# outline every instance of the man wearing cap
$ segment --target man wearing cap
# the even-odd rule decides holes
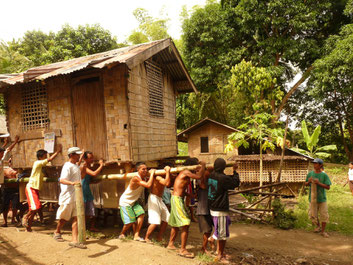
[[[318,158],[313,160],[313,164],[314,170],[308,173],[305,183],[306,186],[310,185],[309,199],[310,205],[309,213],[311,221],[316,227],[314,231],[318,233],[321,232],[322,236],[327,237],[329,236],[325,231],[326,224],[329,219],[327,202],[326,193],[326,189],[329,190],[330,188],[331,182],[327,174],[323,170],[323,160]],[[321,224],[320,228],[320,222],[318,216],[320,214]]]
[[[64,241],[61,235],[61,229],[66,222],[72,220],[72,242],[69,243],[70,246],[84,249],[86,246],[82,244],[78,243],[78,238],[77,215],[76,207],[75,190],[74,185],[80,183],[82,175],[86,174],[84,169],[81,174],[80,168],[77,164],[80,159],[80,155],[84,152],[77,147],[72,147],[68,149],[69,161],[65,163],[62,169],[60,177],[60,187],[61,191],[59,197],[59,205],[56,218],[59,220],[57,226],[56,230],[54,233],[54,239],[60,242]]]

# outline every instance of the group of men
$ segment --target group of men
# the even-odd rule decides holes
[[[226,240],[229,236],[229,227],[230,223],[228,190],[232,190],[240,184],[239,176],[237,172],[237,164],[233,164],[233,175],[225,175],[226,161],[220,157],[215,160],[213,169],[206,169],[204,162],[199,162],[197,158],[188,158],[184,164],[189,166],[196,165],[195,170],[183,170],[177,174],[172,174],[169,166],[164,167],[165,176],[156,176],[154,168],[148,171],[145,163],[136,164],[137,175],[131,179],[128,186],[120,198],[119,202],[120,214],[124,225],[120,234],[119,238],[123,240],[131,227],[133,231],[133,240],[142,242],[153,243],[151,236],[155,229],[160,226],[156,241],[162,241],[164,233],[168,225],[172,228],[167,248],[171,250],[177,250],[174,244],[180,229],[181,233],[181,246],[177,253],[184,257],[191,258],[195,255],[189,252],[186,247],[191,217],[189,209],[185,203],[190,182],[197,181],[197,195],[198,201],[196,213],[200,231],[202,235],[202,251],[207,252],[208,242],[212,245],[217,241],[217,260],[227,263],[228,259],[224,252]],[[67,152],[68,161],[63,165],[59,180],[60,184],[59,207],[56,215],[58,222],[54,235],[54,239],[60,242],[64,241],[62,237],[61,229],[66,222],[72,220],[72,240],[68,245],[79,248],[87,248],[84,244],[78,243],[77,213],[75,199],[75,184],[82,183],[86,215],[91,222],[90,230],[97,231],[95,227],[93,196],[89,186],[91,179],[99,174],[103,167],[103,161],[99,160],[99,167],[94,170],[90,167],[94,159],[92,152],[84,151],[77,147],[70,147]],[[35,215],[41,212],[40,191],[43,186],[43,180],[44,174],[42,169],[62,151],[61,145],[49,158],[47,151],[41,149],[37,151],[37,161],[34,162],[29,180],[25,190],[28,204],[28,213],[22,218],[22,224],[28,232],[32,231],[31,227]],[[310,204],[310,218],[316,226],[315,232],[321,232],[324,237],[328,237],[325,228],[328,221],[328,214],[325,190],[330,189],[331,181],[323,169],[323,161],[319,159],[314,159],[314,171],[309,172],[305,184],[309,185],[316,184],[317,190],[317,197],[315,203]],[[18,190],[10,185],[5,185],[4,192],[6,200],[2,203],[5,222],[2,226],[7,226],[7,214],[10,200],[15,208],[17,203],[14,197],[18,196]],[[145,211],[140,199],[145,189],[149,189],[148,205],[148,219],[149,225],[144,239],[139,235],[144,221]],[[2,161],[20,139],[16,137],[14,142],[6,150],[0,148],[1,174],[3,174]],[[172,192],[170,200],[170,213],[162,198],[166,187],[172,187]],[[318,213],[321,217],[321,225],[318,219]]]
[[[225,243],[229,235],[229,226],[230,224],[228,191],[240,185],[239,175],[236,171],[237,165],[233,165],[233,175],[225,175],[226,161],[221,158],[216,159],[213,170],[205,169],[205,162],[200,162],[195,158],[189,158],[184,165],[199,165],[196,170],[184,170],[175,175],[171,174],[169,165],[165,167],[165,177],[155,175],[155,169],[148,171],[146,164],[142,163],[136,164],[138,175],[132,178],[127,188],[120,198],[119,202],[120,212],[124,225],[119,238],[124,239],[129,229],[133,227],[133,239],[137,241],[151,243],[151,235],[158,225],[161,225],[156,240],[161,242],[167,225],[171,226],[171,231],[167,248],[173,250],[177,250],[174,244],[180,229],[181,233],[181,246],[177,253],[184,257],[193,258],[194,254],[189,252],[186,248],[189,228],[191,221],[191,216],[185,201],[187,187],[191,180],[197,180],[198,184],[198,204],[196,213],[198,218],[199,228],[203,236],[202,252],[207,252],[207,243],[217,241],[217,259],[223,262],[227,262],[227,257],[224,252]],[[149,226],[145,238],[140,237],[140,231],[143,223],[145,212],[139,200],[145,188],[150,190],[148,201],[148,218]],[[170,200],[171,210],[169,211],[162,198],[165,187],[170,185],[174,181],[172,194]]]

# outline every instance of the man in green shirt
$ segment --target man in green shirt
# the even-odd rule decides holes
[[[305,184],[306,186],[310,186],[309,198],[310,206],[309,212],[310,218],[312,222],[316,227],[314,231],[317,232],[321,232],[322,236],[327,237],[329,236],[325,231],[326,224],[329,219],[328,211],[326,194],[326,190],[330,189],[331,182],[327,174],[323,170],[323,160],[318,158],[313,160],[314,171],[309,172],[306,179]],[[320,228],[320,222],[318,216],[320,214],[321,224]]]

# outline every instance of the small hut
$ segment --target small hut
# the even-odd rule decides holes
[[[177,155],[176,116],[176,98],[178,94],[197,91],[172,40],[166,39],[132,46],[51,64],[32,68],[20,74],[0,76],[0,93],[4,94],[6,104],[7,126],[12,137],[19,134],[21,142],[12,150],[12,164],[15,169],[29,170],[36,159],[36,150],[44,148],[44,136],[55,133],[55,142],[63,145],[63,153],[52,162],[51,176],[56,176],[67,158],[65,150],[72,146],[77,146],[94,152],[96,158],[103,158],[108,166],[104,168],[103,174],[118,173],[130,170],[132,164],[138,161],[157,161]],[[110,201],[112,197],[115,205],[121,191],[110,188],[118,186],[112,181],[108,183],[101,182],[99,189],[100,196],[97,200]]]
[[[237,161],[239,166],[239,171],[242,186],[257,184],[260,182],[260,165],[259,148],[251,142],[249,148],[240,147],[229,153],[225,153],[225,147],[228,142],[228,136],[232,133],[239,130],[232,127],[207,118],[200,121],[178,134],[178,141],[188,142],[188,153],[190,157],[196,157],[208,163],[213,163],[217,157],[221,157],[229,161]],[[301,186],[307,175],[310,162],[312,158],[286,148],[284,154],[284,160],[280,180],[284,182],[293,183],[293,186]],[[274,151],[268,149],[263,156],[263,182],[276,181],[277,176],[281,159],[282,148],[276,147]]]
[[[228,135],[238,130],[232,127],[213,120],[208,118],[205,118],[188,128],[178,133],[178,141],[188,143],[188,155],[191,157],[196,157],[203,161],[207,163],[213,163],[217,157],[221,157],[227,160],[230,155],[237,155],[239,150],[235,149],[233,153],[225,153],[225,147],[228,142]]]

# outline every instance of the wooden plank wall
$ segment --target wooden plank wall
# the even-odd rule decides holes
[[[126,70],[126,65],[119,65],[115,67],[106,70],[103,75],[105,112],[106,122],[108,147],[108,156],[107,160],[112,160],[131,161],[130,151],[129,130],[129,121],[126,90],[127,83],[125,74]]]
[[[175,94],[171,77],[167,74],[164,73],[163,77],[164,89],[164,117],[152,117],[149,113],[149,98],[145,67],[144,62],[130,70],[129,74],[128,87],[130,111],[131,132],[132,144],[132,155],[133,161],[148,161],[157,160],[178,155],[177,154],[176,123],[176,109]]]
[[[56,137],[56,142],[63,145],[63,154],[61,154],[51,163],[55,166],[62,166],[66,159],[66,150],[73,145],[71,109],[71,95],[69,81],[68,77],[57,77],[48,80],[46,83],[48,96],[48,106],[50,123],[48,131],[60,129],[62,137]],[[13,139],[16,134],[24,136],[30,133],[37,133],[41,134],[44,129],[38,129],[26,132],[22,132],[21,125],[21,88],[20,85],[10,88],[5,96],[6,98],[8,108],[7,113],[8,128]],[[12,153],[13,168],[31,167],[36,158],[36,150],[44,148],[44,138],[37,139],[30,139],[21,141],[14,149]]]

